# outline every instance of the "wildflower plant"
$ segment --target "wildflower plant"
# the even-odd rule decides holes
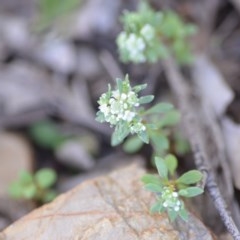
[[[138,85],[134,87],[131,87],[128,75],[127,74],[124,80],[118,79],[116,81],[116,89],[112,90],[110,84],[108,87],[108,91],[100,96],[98,103],[99,103],[99,109],[96,120],[100,122],[108,122],[111,127],[115,127],[112,137],[112,141],[111,142],[113,146],[120,144],[130,134],[136,134],[139,139],[144,143],[149,143],[149,139],[154,139],[154,132],[161,128],[159,118],[156,122],[149,121],[152,117],[162,113],[162,114],[169,111],[173,109],[173,105],[166,103],[161,103],[157,104],[146,110],[142,105],[149,103],[154,99],[154,95],[139,96],[139,92],[146,88],[147,84]]]
[[[155,164],[158,171],[158,176],[150,174],[146,174],[142,179],[146,189],[152,192],[156,193],[157,200],[155,204],[151,208],[151,212],[156,212],[158,213],[167,212],[168,215],[171,221],[174,221],[179,215],[184,221],[188,221],[188,214],[185,208],[182,198],[187,198],[194,197],[203,193],[203,189],[194,185],[201,181],[202,177],[202,173],[196,170],[191,170],[185,173],[178,178],[176,178],[176,173],[175,173],[178,163],[176,158],[173,154],[168,154],[163,158],[155,157]]]
[[[155,164],[158,170],[159,176],[149,174],[143,177],[143,181],[147,190],[157,193],[157,202],[152,208],[152,212],[167,212],[171,221],[175,220],[178,215],[183,219],[187,221],[187,214],[182,197],[193,197],[203,193],[202,188],[192,185],[197,183],[201,180],[202,176],[201,172],[194,170],[185,173],[177,179],[174,179],[177,166],[177,158],[169,154],[162,158],[157,156],[158,153],[157,148],[168,150],[168,139],[163,130],[163,127],[176,124],[179,119],[179,114],[176,119],[176,111],[172,105],[167,103],[158,103],[147,109],[141,106],[152,101],[154,97],[152,95],[144,96],[139,96],[139,92],[148,86],[146,84],[133,87],[130,84],[129,78],[127,75],[124,80],[117,79],[116,87],[113,91],[109,84],[107,92],[102,94],[99,99],[99,109],[96,120],[100,122],[108,122],[110,126],[115,128],[112,137],[112,146],[117,145],[123,142],[126,137],[134,134],[134,138],[130,138],[131,143],[140,146],[139,141],[142,143],[152,143],[155,157]],[[166,148],[160,148],[167,142]],[[160,152],[162,156],[165,152]],[[170,120],[168,125],[168,120]]]
[[[151,144],[154,152],[155,164],[159,175],[146,174],[142,179],[146,189],[156,194],[156,203],[152,206],[151,211],[160,213],[167,212],[170,220],[173,221],[178,217],[186,221],[188,217],[183,198],[191,198],[203,193],[203,189],[198,186],[203,177],[200,171],[194,170],[189,171],[177,178],[176,170],[178,163],[176,158],[173,154],[168,154],[169,148],[169,127],[176,125],[179,122],[180,116],[179,112],[170,103],[158,103],[148,108],[143,105],[153,102],[154,95],[143,96],[139,96],[140,92],[148,86],[145,84],[131,87],[128,74],[124,80],[116,79],[116,87],[114,90],[109,84],[108,91],[100,96],[99,102],[99,109],[96,120],[100,122],[108,122],[114,129],[111,141],[113,146],[120,144],[126,139],[124,143],[124,149],[128,152],[134,152],[140,149],[144,143]],[[187,38],[195,32],[195,27],[190,24],[185,24],[177,14],[171,11],[159,12],[155,12],[146,2],[142,1],[137,12],[131,12],[125,11],[122,18],[123,30],[119,35],[117,39],[117,43],[121,60],[125,62],[141,63],[148,62],[152,63],[165,58],[171,55],[175,56],[179,63],[188,63],[191,59],[190,49],[185,43]]]
[[[196,32],[196,27],[192,24],[185,24],[179,16],[174,12],[169,10],[160,12],[161,11],[156,12],[144,1],[142,1],[137,12],[133,12],[125,11],[121,19],[123,26],[123,30],[117,38],[117,43],[119,50],[121,61],[126,62],[141,63],[148,62],[152,63],[172,55],[177,59],[179,63],[188,63],[192,60],[190,49],[186,42],[187,38]]]

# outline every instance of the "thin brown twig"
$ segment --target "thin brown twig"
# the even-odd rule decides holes
[[[190,101],[189,97],[190,93],[182,75],[179,71],[173,59],[169,58],[170,59],[165,60],[163,64],[167,77],[170,86],[177,99],[179,106],[183,116],[183,123],[186,129],[188,137],[194,156],[195,163],[197,167],[203,174],[206,181],[206,187],[221,218],[226,228],[235,240],[240,240],[240,234],[238,229],[229,212],[226,207],[226,204],[221,194],[215,179],[214,173],[210,170],[209,163],[204,150],[203,144],[198,136],[199,136],[200,132],[197,122],[196,117],[192,113],[193,108]]]

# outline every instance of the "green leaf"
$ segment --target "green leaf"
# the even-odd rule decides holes
[[[21,171],[20,173],[19,182],[23,185],[25,185],[33,182],[33,175],[29,172],[25,171]]]
[[[165,163],[167,167],[170,174],[173,175],[174,175],[175,172],[178,164],[177,158],[173,155],[172,154],[168,154],[165,158]]]
[[[173,105],[168,103],[159,103],[155,105],[147,110],[144,114],[145,115],[151,114],[164,113],[168,111],[173,109]]]
[[[166,179],[168,178],[168,170],[166,165],[163,159],[159,157],[155,157],[155,163],[159,174],[161,178]]]
[[[146,128],[150,130],[155,130],[153,131],[158,130],[158,126],[154,123],[147,123],[149,124],[145,124]]]
[[[194,184],[198,182],[202,179],[203,176],[201,172],[197,170],[191,170],[187,172],[180,176],[177,180],[178,183],[189,185],[187,184]]]
[[[122,143],[122,142],[128,135],[130,133],[128,125],[124,122],[120,123],[119,123],[116,127],[112,135],[111,141],[111,145],[114,146],[118,145],[118,144]]]
[[[56,148],[66,140],[67,138],[59,131],[54,123],[50,121],[42,121],[34,124],[29,128],[31,137],[35,140],[36,143],[42,147],[47,148],[54,149]]]
[[[153,183],[154,184],[161,184],[161,182],[158,176],[150,174],[145,174],[141,179],[141,181],[145,184]]]
[[[160,59],[164,59],[168,57],[170,53],[169,54],[169,50],[167,46],[165,46],[162,42],[161,44],[157,44],[159,45],[155,48],[157,49],[154,49],[155,51],[158,55]]]
[[[134,87],[133,86],[133,90],[136,94],[137,93],[141,91],[147,87],[147,84],[140,84],[142,85],[138,85]]]
[[[170,221],[172,222],[177,218],[178,214],[179,213],[173,210],[169,209],[167,211]]]
[[[20,182],[15,182],[11,184],[8,190],[9,195],[14,198],[18,199],[22,197],[22,191],[23,187]]]
[[[174,142],[175,150],[179,155],[183,155],[189,152],[190,152],[190,146],[188,141],[178,132],[174,132]]]
[[[167,137],[159,132],[155,131],[150,133],[150,138],[154,146],[156,152],[163,152],[169,149],[169,141]]]
[[[148,131],[144,131],[140,132],[137,134],[140,139],[145,143],[148,144],[149,142],[149,136],[147,132]]]
[[[35,185],[33,184],[35,183],[33,183],[29,185],[24,187],[22,190],[22,196],[27,199],[33,199],[35,196],[37,192],[37,189]]]
[[[43,197],[43,199],[42,199],[44,203],[50,202],[51,201],[55,199],[57,195],[56,191],[52,190],[48,190],[50,191],[47,191]]]
[[[180,120],[180,113],[177,111],[172,111],[168,112],[162,117],[161,118],[159,121],[159,125],[160,127],[173,126],[177,124]]]
[[[150,209],[150,212],[153,213],[158,213],[162,212],[163,208],[162,203],[159,201],[158,201],[152,205]]]
[[[105,118],[104,114],[100,111],[99,110],[96,114],[96,116],[95,120],[101,123],[105,122]]]
[[[180,195],[184,197],[194,197],[199,195],[203,193],[204,192],[202,188],[198,187],[190,187],[186,188],[179,190],[178,194],[179,192],[179,196]]]
[[[128,138],[123,145],[123,148],[125,152],[130,153],[134,153],[138,151],[142,148],[143,144],[143,142],[139,138],[138,136],[134,136],[129,138]]]
[[[40,170],[35,174],[35,178],[37,185],[44,189],[48,188],[54,184],[56,182],[57,178],[56,172],[53,170],[48,168],[44,168]]]
[[[139,98],[139,104],[145,104],[149,103],[153,101],[154,97],[153,95],[146,95],[148,96],[143,96]]]
[[[117,88],[120,92],[121,93],[122,93],[123,87],[123,83],[121,79],[117,78],[116,80],[117,84]]]
[[[188,221],[188,212],[184,209],[186,208],[181,208],[183,209],[180,209],[178,213],[181,218],[186,222]]]
[[[163,189],[161,185],[153,183],[149,183],[144,186],[148,191],[149,191],[153,192],[158,193],[162,192]]]

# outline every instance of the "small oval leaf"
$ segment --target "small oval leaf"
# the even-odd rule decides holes
[[[178,214],[179,213],[173,210],[169,209],[168,210],[167,212],[170,220],[172,222],[177,218]]]
[[[178,183],[189,185],[187,184],[194,184],[198,182],[202,179],[203,176],[201,172],[197,170],[191,170],[187,172],[180,176],[177,180]]]
[[[155,131],[156,132],[151,133],[150,137],[157,152],[163,152],[169,149],[169,141],[167,137],[165,135]]]
[[[181,210],[180,208],[179,215],[186,223],[188,220],[188,214],[186,210],[184,209],[186,208],[182,208]]]
[[[149,142],[149,136],[147,132],[145,131],[140,132],[138,133],[138,137],[145,143],[148,144]]]
[[[162,203],[158,201],[158,202],[155,203],[151,206],[150,211],[152,213],[157,213],[155,212],[159,213],[162,212],[163,208]]]
[[[152,101],[154,98],[154,96],[152,95],[149,95],[141,97],[139,99],[139,104],[146,104],[152,102]]]
[[[155,105],[146,111],[145,114],[150,114],[163,113],[173,109],[173,105],[168,103],[159,103]]]
[[[173,175],[175,172],[178,164],[177,159],[174,155],[170,154],[168,154],[165,158],[165,162],[167,167],[170,174]]]
[[[155,163],[159,174],[161,178],[167,179],[168,171],[167,167],[163,159],[159,157],[155,157]]]
[[[145,184],[151,183],[156,184],[161,184],[161,182],[158,176],[157,176],[150,174],[145,174],[141,179],[141,181]]]
[[[198,187],[187,187],[189,188],[182,189],[178,192],[179,194],[180,195],[184,197],[194,197],[199,195],[203,193],[204,192],[202,188]]]
[[[123,148],[125,152],[130,153],[134,153],[140,150],[143,145],[143,143],[139,137],[135,136],[128,138],[123,145]]]
[[[163,190],[161,185],[153,183],[149,183],[145,185],[145,188],[149,191],[157,193],[163,192],[161,191]]]
[[[51,186],[56,182],[57,176],[55,171],[51,169],[47,168],[44,168],[40,170],[35,174],[35,179],[37,183],[40,187],[46,189],[44,188],[49,188]]]

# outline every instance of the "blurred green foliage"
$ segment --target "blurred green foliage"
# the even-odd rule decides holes
[[[69,138],[64,135],[63,135],[54,122],[45,120],[47,121],[42,121],[34,123],[31,127],[30,125],[29,131],[30,135],[36,143],[40,146],[44,148],[50,149],[54,149],[53,150],[57,148],[64,142]]]
[[[19,179],[12,183],[9,188],[9,193],[12,198],[19,199],[23,199],[36,201],[38,203],[45,203],[53,200],[56,196],[57,195],[55,191],[51,189],[52,185],[56,182],[57,178],[57,175],[55,171],[49,168],[44,168],[39,170],[34,174],[31,173],[26,171],[22,171],[19,177]]]

